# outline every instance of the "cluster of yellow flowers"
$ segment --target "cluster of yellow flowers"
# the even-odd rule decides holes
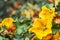
[[[52,26],[52,21],[55,16],[55,8],[47,8],[45,5],[44,7],[43,5],[42,10],[39,14],[39,18],[36,18],[32,26],[29,30],[29,32],[34,32],[37,38],[38,37],[40,39],[41,39],[51,33],[52,33],[52,28],[51,30]]]
[[[5,18],[5,20],[4,18],[0,24],[0,28],[1,27],[5,25],[7,29],[8,27],[9,29],[9,25],[10,26],[13,24],[14,20],[13,18]]]

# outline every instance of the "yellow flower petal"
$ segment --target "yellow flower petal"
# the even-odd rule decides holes
[[[52,33],[51,26],[52,28],[52,24],[50,24],[50,21],[45,21],[41,19],[38,19],[38,18],[34,21],[33,25],[29,30],[30,32],[34,32],[39,39],[41,39],[45,36],[51,33]]]
[[[39,14],[39,17],[46,20],[49,19],[53,19],[53,18],[55,15],[55,8],[50,8],[50,9],[45,6],[44,7],[43,5],[42,10]]]
[[[5,18],[4,20],[3,18],[2,25],[9,26],[14,22],[14,19],[12,18]]]

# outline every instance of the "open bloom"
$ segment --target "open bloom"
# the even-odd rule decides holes
[[[34,32],[39,39],[41,39],[45,36],[51,33],[52,33],[51,26],[52,28],[52,25],[49,20],[49,22],[47,21],[46,23],[44,20],[40,19],[36,19],[33,24],[33,25],[29,30],[30,32]],[[49,26],[48,27],[48,25],[49,25]]]
[[[52,28],[51,30],[52,26],[52,20],[55,16],[55,9],[54,8],[50,8],[50,9],[45,6],[44,7],[43,5],[42,10],[39,15],[40,18],[37,18],[34,22],[32,26],[29,30],[30,32],[34,32],[39,39],[41,39],[49,34],[53,33],[52,32]]]
[[[2,25],[6,25],[4,26],[8,27],[13,24],[14,20],[13,18],[5,18],[4,20],[3,18]]]
[[[47,8],[45,5],[44,7],[43,5],[42,10],[39,14],[39,17],[45,20],[49,19],[49,20],[54,18],[55,16],[55,8]]]

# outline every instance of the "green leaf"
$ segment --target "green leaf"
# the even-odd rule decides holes
[[[56,7],[58,12],[59,10],[60,12],[60,1]]]
[[[37,10],[39,9],[39,5],[35,4],[32,9]]]
[[[30,39],[32,38],[34,34],[32,33],[26,32],[25,35],[27,37]]]
[[[24,31],[22,29],[18,28],[17,30],[17,34],[20,34]]]
[[[53,23],[52,29],[52,33],[55,34],[57,31],[60,32],[60,24]]]
[[[33,40],[41,40],[37,38],[36,38]]]
[[[2,29],[0,31],[1,32],[5,30],[7,28],[4,26],[2,26]]]
[[[0,40],[2,40],[4,38],[0,36]]]
[[[0,12],[0,16],[4,15],[3,14],[3,12]]]
[[[14,38],[14,40],[21,40],[23,39],[18,39]]]
[[[6,28],[6,26],[2,26],[2,30],[5,30]]]
[[[48,4],[48,3],[45,5],[49,8],[52,8],[53,6],[53,4]]]

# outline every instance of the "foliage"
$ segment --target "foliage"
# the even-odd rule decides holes
[[[45,20],[43,20],[44,22],[41,23],[41,21],[39,19],[37,23],[35,23],[38,26],[38,25],[42,27],[43,25],[41,26],[42,23],[44,24],[45,21],[48,24],[48,26],[44,25],[48,28],[52,25],[51,29],[50,30],[52,31],[52,34],[48,34],[48,35],[45,34],[46,35],[46,37],[43,37],[43,39],[42,40],[45,40],[44,38],[52,39],[52,40],[55,39],[55,37],[57,37],[56,39],[60,39],[57,37],[60,32],[60,21],[59,20],[60,20],[60,15],[59,14],[60,14],[60,3],[59,2],[57,6],[55,6],[54,2],[53,2],[54,0],[0,0],[0,40],[32,40],[33,39],[33,40],[40,40],[40,37],[38,38],[38,37],[36,37],[34,38],[34,36],[36,36],[36,34],[34,32],[29,32],[29,29],[32,28],[33,23],[34,24],[35,20],[37,17],[38,19],[42,18],[42,19],[45,19]],[[55,6],[54,8],[56,8],[56,12],[57,12],[57,14],[54,12],[56,14],[54,18],[53,15],[51,16],[50,12],[51,12],[51,10],[53,11],[53,9],[49,9],[52,8],[53,6]],[[7,18],[9,20],[3,22],[4,19]],[[41,31],[37,29],[35,32],[37,33]],[[44,8],[42,9],[43,6],[46,6],[47,7],[47,9]],[[9,18],[12,18],[14,21],[10,20]],[[51,22],[50,18],[53,19],[52,22]],[[49,21],[46,20],[47,18]],[[56,35],[57,32],[58,32],[58,34]],[[48,11],[45,11],[45,10],[48,10]],[[45,14],[44,16],[43,14]],[[50,26],[49,24],[51,24]],[[35,27],[33,27],[34,29]],[[41,13],[41,16],[40,13]],[[46,32],[49,33],[46,31]],[[38,33],[41,34],[41,33]],[[44,10],[44,9],[46,9]],[[46,12],[44,13],[44,12]],[[47,15],[45,16],[45,15]],[[57,17],[57,16],[59,16]],[[45,17],[43,18],[43,17]],[[56,22],[56,21],[58,21]],[[33,31],[35,31],[33,30]],[[44,10],[44,11],[43,10]],[[53,13],[53,12],[52,12]],[[46,13],[46,14],[45,13]],[[49,15],[50,14],[50,15]],[[51,22],[51,23],[50,22]],[[40,23],[40,24],[39,23]],[[49,24],[48,23],[49,23]],[[49,27],[48,27],[49,26]],[[49,30],[48,30],[49,31]],[[38,35],[39,36],[39,35]],[[55,35],[55,36],[54,36]],[[53,38],[52,38],[53,37]]]

